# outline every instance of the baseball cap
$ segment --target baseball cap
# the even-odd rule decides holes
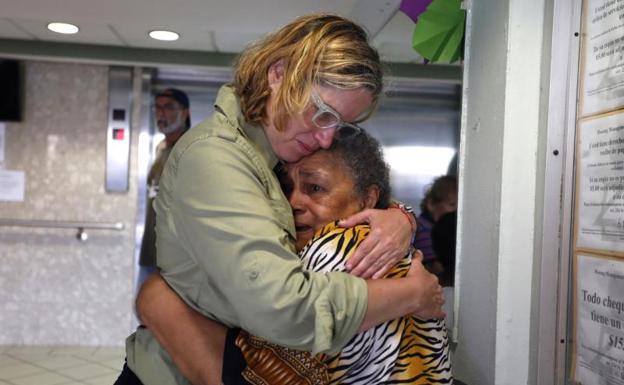
[[[188,97],[185,92],[175,88],[168,88],[160,92],[155,95],[155,98],[162,97],[168,97],[173,99],[185,108],[188,109],[190,108],[190,102]],[[190,128],[191,124],[190,119],[190,113],[186,121],[187,128]]]

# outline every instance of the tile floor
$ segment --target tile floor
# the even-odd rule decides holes
[[[123,365],[125,354],[125,348],[93,347],[36,347],[14,346],[0,346],[0,385],[112,385],[116,380]]]

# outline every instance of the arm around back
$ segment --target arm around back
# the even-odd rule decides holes
[[[136,303],[137,313],[143,325],[149,328],[161,345],[168,353],[179,370],[192,385],[222,385],[221,377],[223,364],[223,353],[227,329],[222,325],[203,316],[190,308],[171,289],[157,272],[150,276],[141,287]]]

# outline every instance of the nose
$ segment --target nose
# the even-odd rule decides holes
[[[335,136],[337,128],[328,128],[326,129],[319,129],[314,133],[314,137],[318,142],[323,149],[328,149],[331,145]]]
[[[298,187],[294,187],[290,192],[288,199],[289,203],[292,207],[293,213],[299,213],[303,211],[304,205],[304,195]]]

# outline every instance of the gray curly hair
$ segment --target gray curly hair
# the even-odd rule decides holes
[[[365,196],[368,188],[372,185],[376,185],[379,189],[379,198],[375,208],[383,209],[388,207],[391,202],[391,191],[389,173],[389,167],[385,161],[380,143],[373,137],[362,129],[359,133],[353,135],[341,137],[340,134],[336,136],[330,148],[324,151],[337,155],[351,173],[355,186],[355,191],[358,196]]]

